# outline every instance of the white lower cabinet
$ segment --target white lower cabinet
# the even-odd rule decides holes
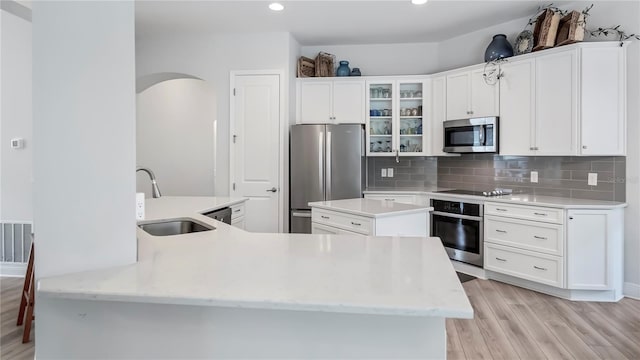
[[[245,228],[245,203],[242,203],[231,206],[232,215],[231,218],[231,225],[239,228],[244,230]]]
[[[551,255],[562,256],[564,248],[564,229],[562,225],[546,223],[502,217],[492,216],[487,216],[485,220],[485,241],[491,243],[515,247],[532,251],[537,251]]]
[[[582,298],[597,296],[588,299],[606,301],[619,299],[622,293],[623,233],[623,208],[603,209],[560,209],[486,202],[485,207],[484,232],[484,261],[486,270],[565,290],[570,298],[576,294]],[[590,290],[600,290],[609,292],[605,294],[595,292],[585,295]],[[571,291],[583,291],[578,294]]]
[[[312,234],[326,234],[337,235],[341,234],[352,235],[362,235],[362,234],[345,230],[338,228],[330,226],[317,223],[312,223]]]
[[[563,264],[563,258],[506,246],[499,245],[491,243],[486,243],[485,248],[485,269],[494,271],[540,283],[558,287],[564,287]]]
[[[622,286],[623,260],[623,235],[624,227],[623,212],[620,208],[613,210],[568,210],[567,235],[567,287],[571,289],[594,290],[603,290],[614,289]]]
[[[428,236],[428,220],[425,212],[391,214],[383,217],[370,217],[351,214],[343,211],[312,208],[312,234],[342,234],[357,235],[380,236],[411,236],[424,237]]]

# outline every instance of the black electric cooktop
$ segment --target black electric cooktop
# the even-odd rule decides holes
[[[449,190],[437,191],[437,193],[454,194],[470,195],[483,196],[483,192],[479,191],[463,190],[456,189],[452,190]]]
[[[503,189],[498,189],[486,191],[475,191],[467,190],[455,189],[453,190],[449,190],[437,191],[437,193],[450,194],[454,194],[469,195],[489,197],[496,196],[507,195],[511,193],[501,190]]]

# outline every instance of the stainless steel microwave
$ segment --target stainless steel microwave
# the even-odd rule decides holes
[[[498,127],[498,117],[487,117],[483,118],[478,118],[444,121],[444,144],[443,151],[450,153],[498,153]]]

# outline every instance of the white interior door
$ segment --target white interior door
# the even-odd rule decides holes
[[[267,74],[265,75],[233,75],[233,83],[235,95],[232,100],[231,155],[231,197],[247,197],[245,217],[245,230],[255,232],[279,232],[282,213],[280,197],[281,186],[279,177],[281,141],[280,134],[280,75]]]

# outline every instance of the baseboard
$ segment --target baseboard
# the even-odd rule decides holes
[[[607,302],[619,302],[623,297],[621,289],[613,290],[585,290],[565,289],[539,283],[516,277],[491,271],[487,271],[487,278],[494,280],[546,294],[574,301]]]
[[[626,298],[627,297],[635,299],[640,300],[640,285],[628,282],[624,282],[623,293]]]
[[[25,263],[12,263],[0,262],[0,276],[11,277],[24,277],[26,272],[27,264]]]
[[[476,277],[485,280],[487,279],[486,273],[483,268],[468,264],[454,260],[450,260],[455,270],[458,272]]]

